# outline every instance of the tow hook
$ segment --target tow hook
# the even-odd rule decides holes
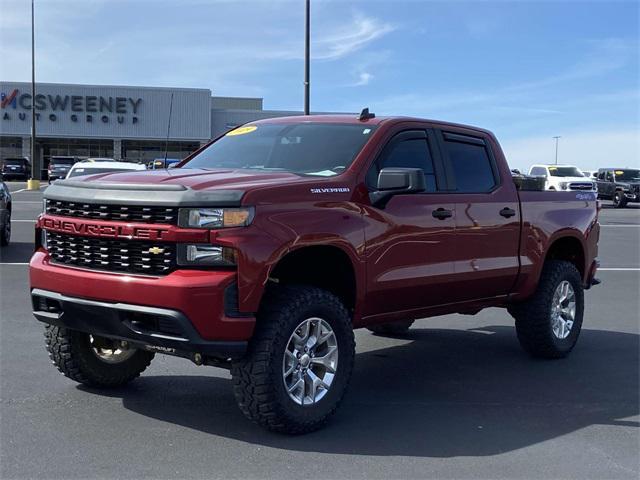
[[[203,358],[201,354],[199,353],[195,353],[193,356],[193,361],[196,365],[201,366],[203,363]]]

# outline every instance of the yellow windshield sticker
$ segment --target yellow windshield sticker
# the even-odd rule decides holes
[[[615,170],[615,175],[619,176],[624,175],[624,171],[617,170],[616,172]]]
[[[246,134],[250,133],[256,130],[258,126],[244,126],[246,127],[241,127],[233,130],[227,133],[226,136],[234,136]]]
[[[557,167],[549,167],[549,170],[557,170]]]

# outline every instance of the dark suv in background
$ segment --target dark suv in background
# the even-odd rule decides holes
[[[620,168],[602,168],[598,170],[597,179],[597,189],[599,198],[612,200],[615,208],[624,208],[628,202],[640,202],[640,169]]]
[[[51,156],[49,165],[48,170],[48,177],[49,183],[57,179],[65,178],[67,174],[73,165],[83,159],[75,156]]]
[[[31,165],[29,161],[26,157],[10,157],[2,160],[1,165],[0,172],[5,180],[16,179],[20,179],[27,180],[31,175]]]

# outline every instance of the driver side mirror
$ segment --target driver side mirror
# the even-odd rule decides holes
[[[377,185],[377,191],[370,193],[370,198],[372,205],[383,209],[386,204],[394,195],[419,193],[425,191],[426,185],[423,169],[417,168],[383,168],[379,173]]]

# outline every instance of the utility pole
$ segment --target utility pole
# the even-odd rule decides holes
[[[555,162],[556,166],[558,162],[558,142],[560,138],[563,138],[560,136],[555,136],[551,138],[554,138],[555,140]]]
[[[310,115],[310,0],[306,0],[305,17],[305,55],[304,64],[305,62],[304,71],[304,115]]]
[[[35,25],[34,4],[34,0],[31,0],[31,40],[32,68],[31,91],[31,111],[32,115],[31,136],[31,164],[32,168],[31,173],[31,179],[29,179],[27,187],[30,190],[39,190],[40,186],[41,172],[41,167],[36,154],[36,120],[35,101],[36,97],[35,78]]]
[[[168,120],[167,133],[165,142],[164,157],[164,163],[163,167],[167,169],[167,163],[166,165],[168,149],[168,145],[170,133],[171,120],[172,112],[173,97],[173,93],[172,91],[170,99],[169,114]],[[153,167],[155,170],[155,160],[153,163],[154,167]]]

